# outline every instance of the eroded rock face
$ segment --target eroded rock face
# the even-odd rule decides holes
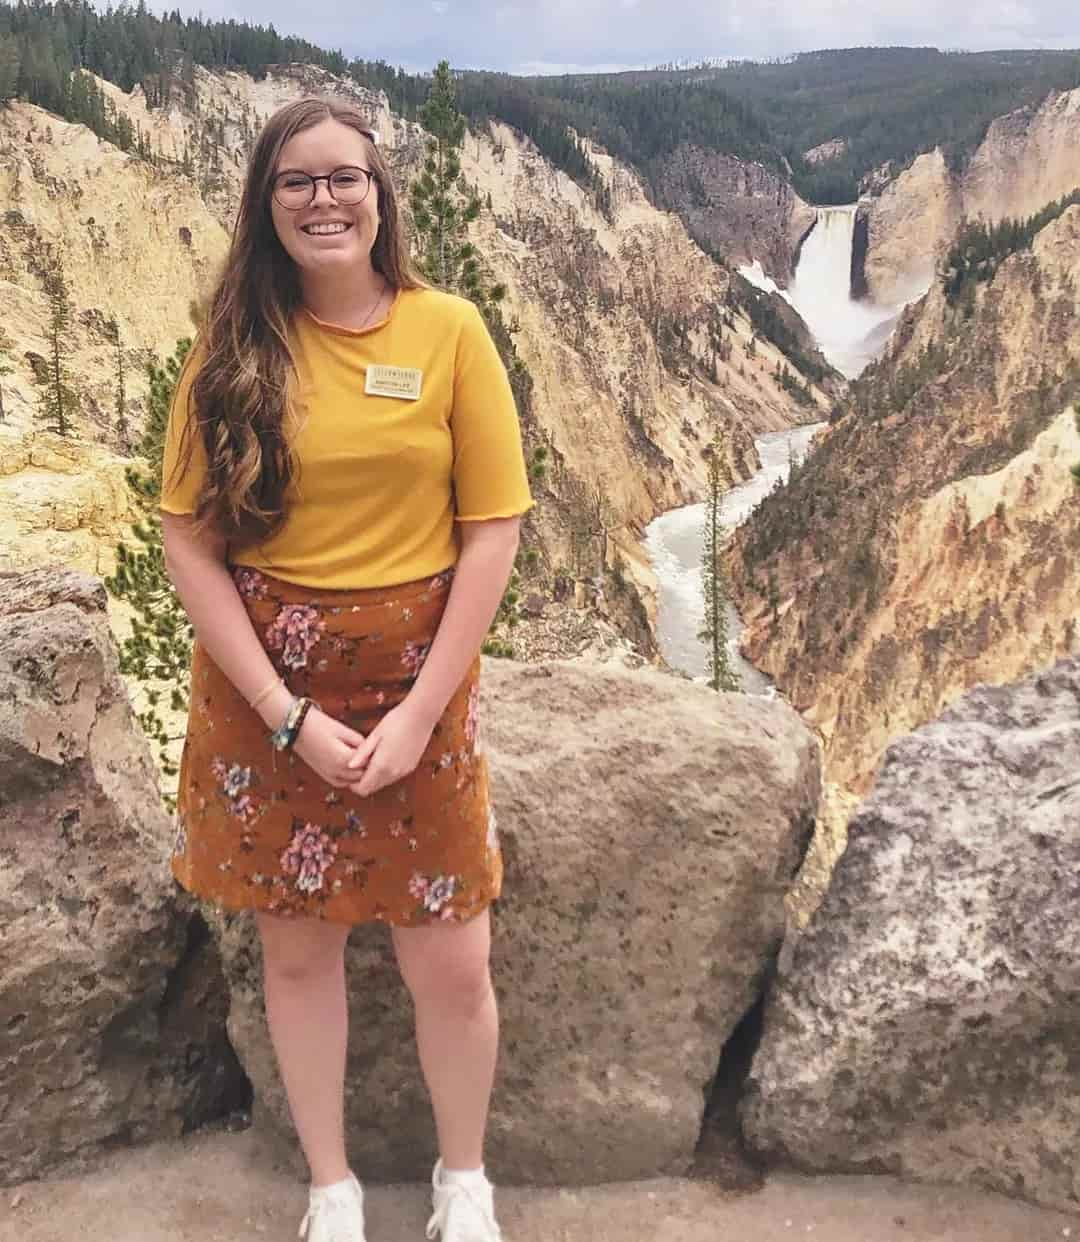
[[[502,1044],[489,1133],[488,1162],[497,1181],[580,1184],[686,1172],[700,1131],[705,1101],[726,1038],[754,1000],[784,930],[784,897],[804,852],[816,808],[819,783],[817,743],[784,702],[723,694],[648,670],[631,671],[567,663],[531,666],[488,660],[484,666],[484,730],[507,876],[494,921],[493,977],[500,1002]],[[347,1127],[354,1165],[372,1179],[426,1179],[436,1153],[433,1122],[413,1043],[412,1009],[381,927],[354,930],[348,960],[351,1027],[347,1087]],[[247,920],[223,920],[221,939],[231,991],[230,1034],[256,1090],[256,1125],[286,1138],[279,1150],[297,1150],[263,1015],[259,954]]]
[[[0,1185],[85,1164],[115,1145],[178,1133],[220,1113],[240,1078],[224,1040],[224,996],[215,954],[192,922],[193,911],[178,903],[167,867],[170,827],[162,809],[150,755],[123,688],[105,613],[105,591],[98,579],[51,567],[24,574],[0,573]]]
[[[1076,138],[1080,115],[1080,90],[1050,94],[1039,108],[1024,107],[995,120],[965,169],[957,172],[949,168],[940,148],[922,155],[891,181],[889,168],[869,187],[881,192],[870,207],[869,252],[866,267],[870,293],[880,303],[894,305],[922,295],[932,282],[936,265],[943,258],[962,219],[982,219],[991,223],[1008,218],[1025,219],[1080,186],[1080,150]]]
[[[722,255],[734,265],[760,260],[767,273],[784,288],[793,280],[796,251],[814,223],[815,213],[780,175],[761,164],[739,160],[732,156],[684,143],[674,149],[655,175],[656,191],[662,204],[679,212],[692,236],[707,248]]]
[[[933,282],[935,269],[958,225],[962,214],[961,197],[956,182],[940,149],[921,155],[895,179],[886,183],[881,194],[867,207],[868,235],[864,266],[867,289],[873,299],[883,305],[898,305],[921,296]]]
[[[1080,810],[1080,659],[1068,659],[1011,687],[976,687],[939,718],[889,747],[872,794],[851,821],[849,843],[822,906],[804,934],[783,952],[741,1114],[746,1137],[758,1151],[816,1171],[887,1171],[931,1181],[973,1183],[1065,1210],[1080,1208],[1080,1171],[1076,1148],[1080,1120]]]
[[[808,164],[817,165],[830,162],[841,157],[846,154],[849,148],[847,139],[835,138],[804,152],[804,158]]]

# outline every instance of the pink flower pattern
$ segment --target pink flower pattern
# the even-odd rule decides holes
[[[454,918],[454,911],[450,904],[458,884],[458,879],[455,875],[447,876],[440,875],[432,879],[416,871],[409,881],[409,894],[421,905],[424,910],[436,915],[443,921]]]
[[[265,599],[267,594],[267,584],[265,578],[257,570],[243,566],[234,566],[233,571],[234,582],[241,597],[245,599]]]
[[[325,874],[337,856],[338,846],[320,826],[310,823],[302,823],[294,827],[292,840],[282,853],[280,863],[283,872],[287,875],[296,877],[295,884],[297,889],[305,893],[311,893],[323,889]]]
[[[321,617],[318,609],[311,605],[287,604],[279,610],[273,622],[266,630],[267,645],[273,651],[282,651],[282,661],[286,667],[294,670],[304,668],[307,664],[309,654],[318,641],[321,634],[326,628],[326,620]]]
[[[502,868],[489,800],[486,766],[476,758],[481,729],[476,661],[467,681],[437,724],[414,773],[368,799],[327,785],[294,752],[272,753],[261,721],[257,723],[216,666],[197,646],[193,667],[187,774],[182,776],[172,870],[186,888],[209,899],[286,915],[383,920],[393,925],[411,926],[469,918],[498,892]],[[296,695],[308,694],[339,720],[364,734],[407,695],[428,654],[454,570],[438,574],[386,603],[355,605],[349,596],[299,587],[245,566],[233,569],[237,590],[276,667]]]
[[[413,678],[417,676],[425,661],[430,649],[431,643],[419,643],[412,641],[407,641],[401,658],[401,662],[407,670],[409,676]]]
[[[238,763],[227,763],[221,756],[215,756],[210,765],[211,771],[217,779],[230,808],[230,813],[247,826],[257,818],[260,808],[259,803],[250,792],[252,781],[252,770],[250,766],[243,766]]]

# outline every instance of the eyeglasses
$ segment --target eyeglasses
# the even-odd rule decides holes
[[[283,172],[274,179],[272,189],[274,199],[283,207],[289,210],[299,210],[308,206],[314,201],[317,182],[325,181],[336,202],[347,205],[356,205],[367,197],[372,182],[377,180],[376,174],[370,170],[356,166],[342,166],[325,175],[313,176],[305,172],[293,170]]]

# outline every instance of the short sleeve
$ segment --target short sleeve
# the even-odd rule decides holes
[[[453,476],[456,521],[482,520],[523,514],[532,506],[517,411],[508,375],[485,323],[476,306],[468,302],[458,341],[454,380],[453,405],[450,418],[453,446]]]
[[[193,445],[190,461],[184,470],[177,468],[182,459],[183,437],[192,414],[191,401],[191,388],[205,353],[199,341],[188,350],[175,386],[166,429],[162,468],[161,491],[159,506],[164,511],[176,514],[193,513],[207,472],[207,459],[201,435],[194,427],[191,434]]]

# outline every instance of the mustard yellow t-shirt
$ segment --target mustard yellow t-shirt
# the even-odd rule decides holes
[[[435,574],[457,562],[459,543],[454,522],[520,515],[532,506],[515,405],[506,372],[478,309],[470,301],[433,289],[400,290],[385,320],[363,330],[324,323],[306,310],[297,311],[289,331],[296,364],[299,422],[292,443],[299,469],[285,494],[287,520],[276,534],[259,544],[230,549],[229,560],[299,584],[331,588],[389,586]],[[172,481],[185,422],[190,416],[190,390],[202,356],[196,340],[176,385],[166,436],[160,508],[171,513],[193,513],[207,467],[202,440],[196,431],[190,469]],[[369,366],[404,368],[421,372],[419,399],[365,393]]]

